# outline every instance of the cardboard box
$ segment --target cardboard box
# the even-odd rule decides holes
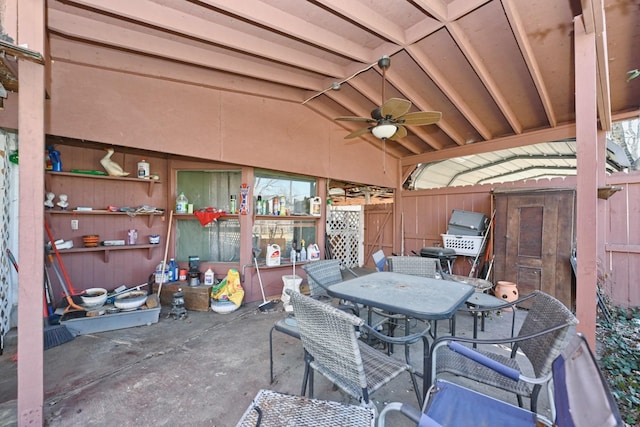
[[[173,294],[182,288],[185,309],[195,311],[208,311],[210,308],[210,295],[212,286],[206,286],[202,284],[200,286],[194,287],[189,286],[187,282],[172,282],[163,284],[160,297],[160,301],[162,305],[170,308],[172,306],[173,298]],[[157,294],[158,285],[154,283],[153,286],[153,292]]]

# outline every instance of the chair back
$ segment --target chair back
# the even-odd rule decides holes
[[[326,288],[331,285],[342,281],[341,260],[319,260],[317,261],[313,261],[303,265],[302,268],[306,272],[311,296],[317,297],[322,296],[328,296]]]
[[[384,271],[386,263],[386,257],[382,249],[380,249],[372,254],[372,257],[377,271]]]
[[[313,368],[351,395],[367,401],[366,394],[367,383],[364,366],[356,333],[356,329],[362,326],[364,321],[360,318],[291,290],[285,290],[290,296],[300,333],[301,340],[306,353],[311,356]]]
[[[583,426],[587,427],[624,426],[617,404],[589,346],[583,334],[578,334],[572,338],[562,353],[553,363],[554,393],[554,401],[557,412],[556,417],[556,425],[562,427]]]
[[[553,361],[558,357],[565,346],[565,340],[571,326],[575,325],[579,322],[574,315],[557,299],[541,291],[534,291],[533,302],[524,320],[518,335],[520,336],[537,333],[560,325],[565,325],[560,329],[542,334],[535,338],[519,342],[517,346],[526,356],[532,365],[536,376],[541,377],[551,372]]]
[[[389,256],[387,260],[389,271],[406,274],[430,278],[435,278],[439,274],[441,278],[443,273],[440,260],[436,258],[432,258],[413,256]]]

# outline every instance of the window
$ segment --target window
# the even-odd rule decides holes
[[[252,235],[253,247],[260,249],[258,259],[265,259],[267,245],[274,244],[280,246],[282,259],[288,260],[293,246],[299,253],[304,239],[305,246],[316,242],[317,219],[303,218],[309,216],[311,200],[316,196],[317,183],[314,178],[291,175],[256,169],[254,187],[254,208],[258,217],[254,224]],[[284,200],[285,209],[275,210],[276,200],[278,205]],[[262,200],[262,206],[257,201],[259,195]]]
[[[240,224],[236,217],[227,217],[211,223],[203,227],[195,217],[190,216],[183,218],[177,218],[177,261],[188,261],[189,256],[199,256],[201,262],[239,262],[240,256]],[[230,196],[238,194],[241,184],[241,172],[237,170],[190,171],[177,171],[177,194],[184,193],[194,210],[212,207],[228,211]]]

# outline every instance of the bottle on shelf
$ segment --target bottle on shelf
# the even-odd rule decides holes
[[[230,214],[236,214],[237,208],[237,202],[236,195],[230,195]]]
[[[150,166],[148,162],[144,159],[142,159],[137,165],[137,174],[138,178],[146,178],[150,176]]]
[[[186,214],[187,212],[188,199],[187,198],[182,191],[180,193],[176,200],[176,213]]]
[[[305,242],[303,239],[301,242],[300,259],[300,261],[306,261],[307,257],[307,253],[305,247]]]
[[[171,282],[178,281],[179,277],[179,270],[178,265],[174,258],[171,258],[169,262],[169,282]]]
[[[262,215],[262,204],[263,204],[261,195],[258,195],[257,198],[255,206],[256,214],[257,215]]]
[[[212,286],[214,283],[214,272],[210,269],[212,268],[208,268],[204,275],[204,282],[205,286]]]
[[[278,196],[277,196],[273,198],[273,212],[270,213],[274,215],[279,215],[280,207],[280,200]]]
[[[296,251],[297,242],[294,240],[292,243],[290,254],[290,262],[293,263],[296,261],[297,252]]]

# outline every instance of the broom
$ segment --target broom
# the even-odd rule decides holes
[[[63,325],[54,325],[50,324],[49,310],[47,306],[48,297],[43,299],[44,305],[44,345],[43,349],[45,350],[62,344],[72,340],[76,337]],[[16,260],[11,251],[7,247],[6,252],[17,273],[19,273],[19,267]],[[47,296],[48,289],[48,285],[45,281],[44,288],[45,297]],[[45,278],[47,278],[46,271],[45,273]]]

